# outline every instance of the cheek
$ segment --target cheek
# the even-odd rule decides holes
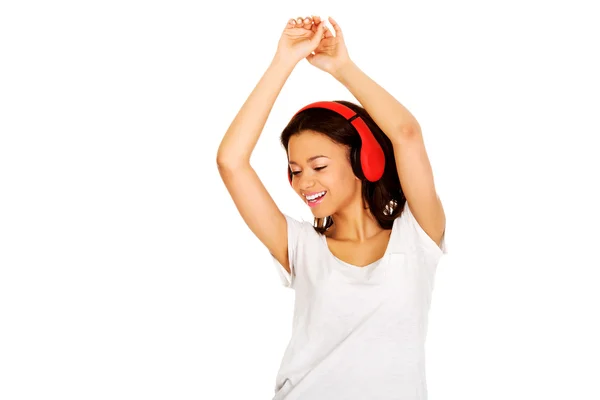
[[[331,170],[330,170],[326,177],[328,185],[332,186],[333,187],[341,186],[347,183],[347,179],[348,179],[347,175],[343,170],[339,169],[333,169]]]
[[[355,183],[355,177],[351,169],[348,170],[342,169],[331,170],[327,177],[327,186],[335,190],[335,192],[340,194],[353,191],[353,186]]]
[[[337,170],[337,175],[336,180],[337,178],[338,182],[342,182],[346,185],[349,183],[353,182],[355,180],[355,176],[350,166],[346,167],[348,168],[344,168],[338,171]]]

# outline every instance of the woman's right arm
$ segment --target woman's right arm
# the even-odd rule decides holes
[[[286,270],[290,272],[287,244],[287,225],[285,217],[279,209],[250,164],[250,158],[276,99],[296,64],[275,56],[268,68],[234,119],[222,140],[217,153],[217,162],[219,173],[241,216],[249,228]]]
[[[324,22],[314,23],[311,17],[296,21],[289,20],[278,43],[276,54],[266,71],[234,119],[221,142],[217,155],[217,162],[219,173],[241,216],[250,229],[287,271],[291,273],[288,257],[287,221],[267,191],[250,164],[250,158],[272,108],[284,84],[297,64],[315,50],[324,36]]]

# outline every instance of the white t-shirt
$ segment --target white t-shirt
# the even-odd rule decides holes
[[[283,357],[276,380],[274,400],[427,400],[427,389],[425,371],[425,340],[427,332],[428,316],[437,265],[442,255],[447,253],[444,237],[440,247],[420,227],[406,204],[402,213],[394,222],[388,246],[382,259],[363,268],[345,263],[333,255],[329,249],[325,236],[317,233],[310,222],[297,220],[285,214],[288,228],[288,250],[291,276],[271,254],[284,286],[295,290],[292,336]]]

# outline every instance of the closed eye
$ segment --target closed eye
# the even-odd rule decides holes
[[[292,171],[292,175],[296,175],[300,173],[302,171]],[[322,166],[322,167],[313,168],[316,170],[321,170],[325,168],[326,168],[326,166]]]

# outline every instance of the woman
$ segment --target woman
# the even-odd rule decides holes
[[[295,307],[292,337],[283,358],[277,378],[274,399],[358,399],[427,399],[424,350],[428,314],[436,266],[444,252],[445,215],[435,185],[418,122],[399,102],[362,72],[350,59],[340,27],[333,18],[328,18],[335,31],[335,37],[318,17],[288,21],[271,64],[231,124],[219,147],[217,161],[221,177],[246,224],[270,252],[285,285],[295,290]],[[288,155],[288,177],[293,188],[310,208],[315,218],[314,224],[299,221],[281,212],[264,187],[250,164],[250,157],[276,98],[296,64],[303,59],[331,75],[346,86],[363,107],[347,101],[317,103],[297,113],[282,133],[281,141]]]

